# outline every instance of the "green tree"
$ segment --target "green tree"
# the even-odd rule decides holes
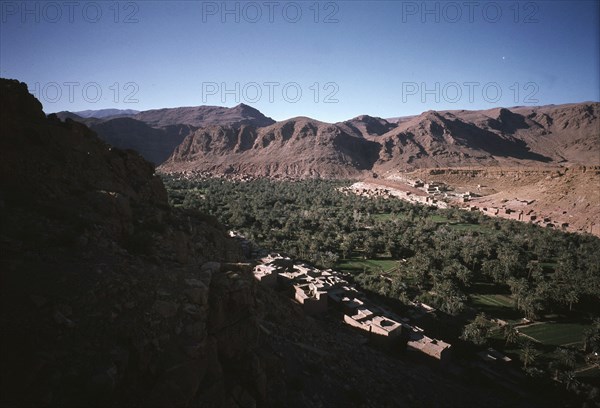
[[[520,359],[523,363],[525,370],[538,359],[537,358],[540,354],[531,341],[525,341],[522,345],[520,353]]]
[[[556,351],[556,355],[559,362],[562,367],[566,369],[574,369],[576,362],[576,356],[573,350],[568,349],[564,348],[558,348]]]
[[[529,286],[527,280],[523,278],[519,279],[512,278],[507,281],[507,283],[515,300],[517,309],[522,309],[522,304],[525,299],[529,293]]]
[[[600,318],[596,318],[593,323],[591,327],[586,329],[583,333],[583,350],[587,352],[600,352]]]
[[[509,323],[504,326],[503,326],[502,330],[506,345],[511,344],[516,344],[518,341],[519,335],[518,331],[513,323]]]
[[[569,310],[572,311],[573,304],[578,303],[579,301],[579,294],[578,290],[574,287],[573,287],[564,294],[564,297],[566,304],[567,302],[569,306]]]
[[[464,326],[462,334],[461,339],[472,342],[477,345],[482,345],[486,343],[489,332],[491,325],[489,321],[484,313],[480,313],[472,322]]]
[[[344,238],[344,239],[340,245],[340,251],[341,249],[343,259],[348,259],[352,253],[354,249],[354,243],[351,239],[347,238]]]
[[[466,298],[458,289],[450,279],[439,279],[434,282],[433,292],[435,293],[436,305],[444,312],[451,315],[456,315],[464,309]]]
[[[377,251],[377,242],[375,238],[371,235],[369,235],[366,240],[365,240],[363,245],[364,255],[364,259],[370,259],[375,258]]]

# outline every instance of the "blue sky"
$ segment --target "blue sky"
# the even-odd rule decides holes
[[[46,112],[108,108],[139,109],[201,105],[233,106],[243,102],[278,120],[296,116],[307,116],[332,123],[362,114],[389,117],[417,114],[430,109],[484,109],[501,106],[556,104],[600,100],[600,1],[462,1],[452,2],[372,1],[170,2],[148,1],[126,2],[38,2],[2,1],[0,21],[0,76],[24,81],[41,101]]]

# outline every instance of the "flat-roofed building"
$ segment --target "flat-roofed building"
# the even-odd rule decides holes
[[[305,313],[310,314],[317,314],[326,312],[328,304],[327,301],[327,292],[319,290],[312,284],[302,284],[294,286],[296,301],[301,304]]]
[[[277,277],[278,267],[271,265],[256,265],[253,270],[253,274],[256,280],[262,284],[268,286],[275,286],[277,283]]]
[[[316,277],[321,275],[321,271],[311,266],[304,264],[293,264],[293,269],[298,272],[305,274],[312,277]]]
[[[402,327],[401,323],[395,321],[389,318],[382,316],[374,316],[371,322],[371,332],[381,336],[390,337],[395,337],[400,335]]]
[[[492,348],[488,348],[487,350],[482,351],[476,354],[484,361],[495,363],[497,362],[504,363],[508,363],[513,360],[511,358],[503,354]]]
[[[396,347],[401,343],[400,339],[407,340],[402,337],[404,329],[402,324],[388,317],[379,315],[379,310],[370,306],[368,307],[358,307],[353,315],[344,314],[344,319],[345,323],[362,331],[368,336],[370,343],[386,347]]]
[[[328,291],[328,295],[332,301],[341,305],[344,299],[345,298],[351,299],[354,298],[359,298],[363,294],[354,287],[345,283],[338,286],[334,287]]]
[[[295,271],[289,272],[291,271],[282,272],[278,274],[278,282],[284,287],[288,287],[296,283],[308,283],[307,276],[305,273],[293,270]]]
[[[344,312],[351,315],[360,307],[365,305],[364,301],[358,298],[354,297],[344,296],[346,297],[343,297],[340,303]]]
[[[422,352],[432,357],[441,361],[445,361],[449,358],[451,346],[450,344],[440,340],[430,338],[424,335],[422,329],[417,328],[415,327],[409,335],[408,343],[407,344],[408,348]]]
[[[271,253],[264,257],[259,260],[263,264],[268,264],[284,268],[285,269],[292,270],[294,262],[291,258],[283,256],[277,253]]]

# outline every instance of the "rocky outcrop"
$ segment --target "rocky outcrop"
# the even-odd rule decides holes
[[[391,123],[384,119],[367,115],[362,115],[350,120],[339,123],[337,125],[343,128],[347,133],[366,138],[380,136],[388,132],[397,127],[397,123]]]

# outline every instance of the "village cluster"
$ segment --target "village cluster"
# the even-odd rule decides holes
[[[475,198],[480,197],[477,193],[468,191],[463,193],[453,191],[451,187],[441,182],[426,183],[421,180],[414,180],[402,179],[408,186],[412,187],[412,191],[382,186],[376,184],[364,182],[358,182],[345,189],[361,196],[386,198],[395,197],[409,202],[443,208],[455,207],[461,209],[471,211],[479,211],[489,216],[527,222],[551,228],[560,228],[564,230],[569,227],[569,223],[559,223],[553,220],[548,216],[537,214],[532,208],[528,208],[535,200],[508,200],[500,207],[468,204]]]
[[[410,350],[416,350],[439,360],[447,360],[452,345],[443,341],[429,338],[420,327],[409,324],[411,320],[397,315],[384,306],[375,304],[346,280],[347,275],[330,269],[322,270],[277,254],[271,254],[260,259],[254,269],[254,277],[261,284],[272,288],[289,292],[301,306],[305,313],[312,315],[325,314],[331,306],[342,312],[344,322],[368,336],[370,342],[388,347],[406,347]],[[414,304],[416,313],[430,313],[435,310],[426,305]]]
[[[387,198],[394,197],[413,203],[434,206],[440,208],[447,208],[448,204],[442,200],[444,188],[435,190],[436,187],[426,188],[431,189],[432,193],[426,193],[416,190],[419,188],[412,185],[410,187],[415,187],[412,191],[389,187],[384,187],[373,183],[363,182],[357,182],[346,188],[342,188],[341,191],[346,192],[351,192],[358,195],[372,198],[376,197]],[[419,186],[424,187],[424,183]]]

